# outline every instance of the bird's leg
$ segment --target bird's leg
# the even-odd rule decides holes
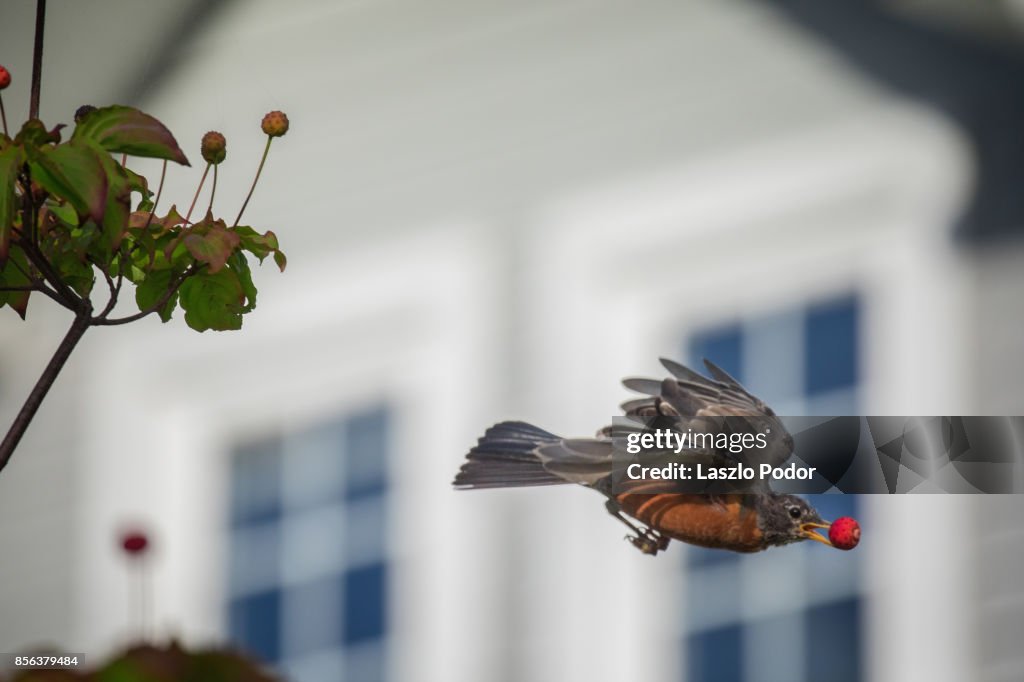
[[[608,499],[605,504],[607,512],[623,523],[632,531],[638,535],[641,535],[646,531],[633,523],[623,515],[621,508],[616,501],[612,499]]]
[[[626,525],[636,535],[627,535],[625,539],[646,554],[656,555],[658,551],[666,549],[670,540],[651,528],[638,526],[633,523],[624,516],[618,503],[609,498],[606,502],[606,509],[611,515]]]

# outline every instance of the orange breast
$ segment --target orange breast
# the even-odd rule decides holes
[[[617,500],[624,512],[670,538],[704,547],[726,549],[739,552],[755,552],[764,549],[761,531],[758,527],[756,510],[750,505],[751,496],[733,495],[720,496],[717,503],[706,495],[670,494],[643,494],[632,492],[617,496]]]

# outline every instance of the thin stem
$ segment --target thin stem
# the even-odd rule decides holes
[[[2,94],[0,94],[0,119],[2,119],[3,129],[5,135],[9,136],[9,131],[5,112],[2,98]]]
[[[108,287],[109,295],[108,301],[97,317],[102,318],[106,318],[113,309],[118,300],[122,282],[122,276],[119,272],[116,282],[100,265],[94,263],[90,257],[90,260],[102,273]],[[121,258],[125,257],[122,252]]]
[[[188,211],[185,217],[185,225],[187,226],[192,213],[206,179],[207,175],[212,164],[208,163],[207,164]]]
[[[141,641],[146,641],[149,635],[150,591],[150,583],[147,557],[144,556],[139,559],[139,587],[140,611],[139,616],[140,620],[139,627]]]
[[[217,187],[218,173],[218,165],[213,165],[213,177],[211,193],[208,208],[208,214],[212,212],[212,208],[215,195]]]
[[[74,321],[25,402],[0,445],[0,472],[6,466],[44,399],[70,355],[90,325],[91,308],[86,301],[86,306],[76,315]]]
[[[168,161],[164,159],[161,174],[157,192],[152,209],[143,230],[148,229],[153,219],[162,194],[167,169]]]
[[[260,176],[269,152],[273,138],[268,136],[266,145],[255,177],[247,196],[235,221],[233,226],[237,226],[250,200]]]
[[[51,289],[41,282],[39,282],[36,290],[50,298],[63,307],[73,312],[77,312],[76,308],[70,305]]]
[[[127,153],[123,153],[122,155],[121,162],[121,166],[126,168],[127,158]]]
[[[43,45],[46,5],[46,0],[37,0],[37,8],[33,57],[33,67],[31,87],[30,110],[29,119],[39,119],[42,62],[43,58]]]

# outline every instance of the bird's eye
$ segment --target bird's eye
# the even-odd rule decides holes
[[[789,513],[791,517],[795,519],[800,517],[803,512],[799,507],[794,506],[789,508]]]

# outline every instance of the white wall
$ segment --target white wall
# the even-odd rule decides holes
[[[961,257],[943,237],[969,187],[970,163],[959,139],[943,122],[892,101],[818,44],[755,4],[681,2],[373,3],[304,2],[282,10],[281,2],[235,2],[190,44],[189,57],[144,108],[166,121],[197,165],[199,138],[210,128],[229,137],[216,208],[233,218],[263,147],[258,120],[270,108],[287,110],[293,130],[276,143],[246,221],[277,232],[290,259],[289,271],[257,270],[260,304],[239,334],[193,334],[176,321],[91,332],[61,395],[33,429],[65,444],[78,473],[65,479],[55,529],[72,549],[44,554],[22,529],[8,536],[21,553],[73,565],[23,593],[3,592],[4,610],[28,608],[31,598],[52,605],[25,637],[47,633],[97,653],[131,636],[124,565],[111,546],[118,523],[139,517],[157,525],[157,632],[197,641],[223,637],[225,446],[255,424],[295,425],[370,395],[400,395],[396,581],[397,676],[406,679],[676,679],[678,657],[636,657],[630,643],[655,641],[675,652],[682,604],[676,561],[640,556],[588,490],[562,489],[456,494],[447,486],[464,452],[485,425],[504,417],[527,418],[560,433],[587,434],[607,419],[622,398],[618,377],[657,371],[656,356],[675,354],[682,335],[725,312],[742,314],[857,287],[865,297],[867,404],[873,413],[969,413],[971,326],[954,324],[971,306]],[[911,679],[909,665],[922,660],[935,679],[966,679],[964,647],[951,644],[934,654],[935,633],[964,603],[926,604],[930,588],[965,594],[950,546],[916,534],[926,503],[900,498],[870,504],[878,534],[870,589],[883,596],[872,609],[871,673],[879,679]],[[162,203],[188,204],[201,170],[173,170]],[[902,592],[916,572],[888,568],[929,564],[929,581]],[[0,486],[40,488],[12,470],[0,477]],[[38,564],[7,559],[20,586]],[[961,500],[950,499],[938,510],[955,525]],[[12,517],[29,496],[0,495]],[[72,433],[59,429],[58,413],[83,426]],[[42,496],[30,500],[34,515],[49,505]]]

